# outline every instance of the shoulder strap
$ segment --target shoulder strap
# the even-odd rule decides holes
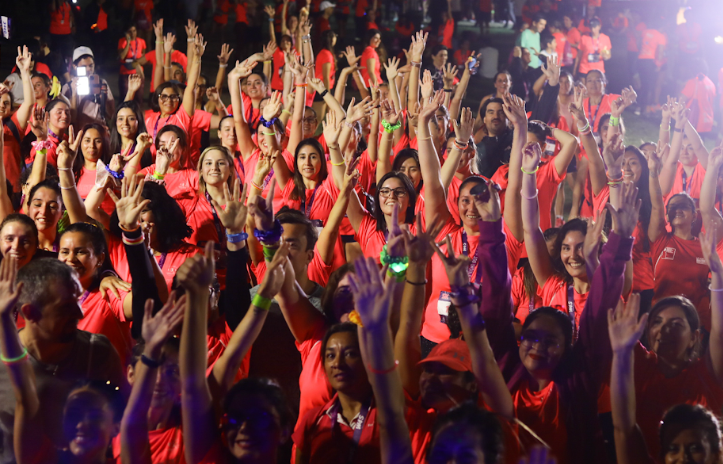
[[[22,139],[21,139],[18,127],[16,125],[12,119],[13,118],[7,118],[7,119],[2,122],[11,130],[11,131],[18,143],[21,143]]]

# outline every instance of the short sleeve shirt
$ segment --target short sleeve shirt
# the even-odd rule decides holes
[[[593,70],[598,70],[604,73],[605,69],[604,61],[602,57],[602,53],[605,49],[609,51],[612,47],[609,37],[602,33],[595,39],[590,36],[583,36],[581,40],[580,51],[582,54],[579,66],[579,72],[582,74],[586,74]]]

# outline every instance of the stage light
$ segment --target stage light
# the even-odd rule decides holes
[[[716,36],[714,39],[715,43],[721,45],[719,44],[723,44],[723,36]]]

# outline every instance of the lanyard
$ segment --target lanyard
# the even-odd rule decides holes
[[[162,270],[165,263],[167,255],[165,252],[161,254],[160,260],[158,260],[158,265]]]
[[[129,149],[125,154],[121,153],[124,157],[126,157],[133,153],[136,147],[137,143],[135,140],[132,145],[131,145]],[[122,153],[122,150],[121,151]]]
[[[574,299],[574,290],[573,285],[569,285],[567,289],[567,298],[568,314],[572,323],[573,333],[573,340],[577,339],[576,315],[576,311]]]
[[[480,277],[480,271],[477,267],[477,272],[474,273],[476,266],[479,259],[479,253],[480,247],[478,246],[475,252],[475,254],[468,267],[468,275],[472,283],[479,283]],[[466,231],[462,230],[463,253],[465,256],[469,256],[469,248],[467,236]],[[473,272],[475,275],[473,279]]]
[[[306,201],[305,194],[301,201],[301,209],[304,213],[307,219],[309,219],[315,197],[315,196],[320,185],[318,182],[317,185],[314,189],[310,199],[309,198],[308,210],[306,207]]]
[[[262,191],[264,190],[271,180],[274,174],[274,169],[272,168],[264,180],[262,186]]]
[[[370,411],[371,405],[371,399],[364,401],[354,428],[353,439],[353,443],[349,451],[349,455],[347,459],[347,464],[353,464],[354,459],[365,423]],[[331,409],[331,418],[333,425],[333,430],[336,434],[339,430],[338,416],[341,412],[341,408],[338,398]]]
[[[219,218],[215,208],[212,203],[210,194],[207,192],[205,192],[205,197],[211,209],[213,217],[214,224],[218,237],[218,244],[222,250],[225,248],[225,241],[226,237],[224,227],[221,222]]]
[[[86,290],[83,294],[79,300],[79,304],[81,308],[81,312],[85,313],[83,310],[82,306],[88,297],[90,292],[89,290]]]
[[[155,141],[158,130],[158,127],[161,116],[160,111],[154,127],[153,136],[154,141]],[[166,119],[166,121],[163,126],[167,125],[170,119],[173,115],[169,115]]]
[[[600,102],[597,106],[595,113],[592,117],[592,118],[590,126],[594,133],[595,127],[595,125],[600,108],[602,105],[604,97],[604,95],[603,95]],[[591,114],[592,110],[591,109],[591,102],[589,98],[588,99],[588,109],[587,114]]]
[[[692,187],[692,179],[695,174],[696,167],[694,167],[693,173],[691,176],[690,182],[688,182],[688,177],[686,172],[684,168],[683,170],[682,175],[682,189],[689,195]]]

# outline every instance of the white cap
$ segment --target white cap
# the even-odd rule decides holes
[[[337,5],[327,0],[324,1],[320,3],[320,11],[323,11],[327,9],[328,8],[333,8]]]
[[[81,56],[88,55],[94,57],[93,51],[88,47],[86,46],[80,46],[75,49],[73,53],[72,60],[74,62],[80,58]]]

